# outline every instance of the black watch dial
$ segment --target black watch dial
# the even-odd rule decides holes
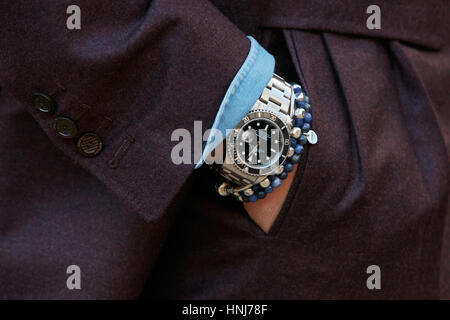
[[[275,115],[271,113],[262,111],[255,111],[247,115],[238,125],[234,135],[233,144],[233,158],[235,163],[240,169],[249,174],[256,175],[266,175],[271,173],[283,163],[289,148],[290,142],[288,131],[285,124]]]

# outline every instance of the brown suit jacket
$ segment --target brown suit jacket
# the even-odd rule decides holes
[[[441,278],[442,296],[448,295],[450,260],[441,248],[450,250],[444,236],[444,220],[448,210],[450,123],[450,56],[447,1],[380,1],[382,30],[366,29],[368,1],[221,1],[193,0],[77,1],[81,11],[81,30],[66,29],[68,1],[17,1],[0,2],[0,205],[0,298],[271,298],[438,298]],[[171,134],[176,127],[192,130],[194,120],[202,120],[205,128],[210,127],[227,88],[249,51],[248,34],[252,35],[277,59],[276,72],[304,86],[312,100],[315,127],[321,142],[306,152],[285,203],[269,235],[264,234],[247,216],[240,203],[219,197],[213,190],[214,176],[204,167],[194,172],[193,165],[174,165],[171,161]],[[104,147],[96,157],[86,158],[77,149],[78,138],[88,131],[98,134]],[[74,138],[62,139],[55,131],[54,120],[62,116],[74,119],[79,132]],[[376,264],[382,269],[382,290],[367,290],[367,266]],[[82,271],[81,290],[67,290],[67,266],[78,265]],[[36,93],[48,95],[56,108],[53,114],[41,112],[32,97]]]

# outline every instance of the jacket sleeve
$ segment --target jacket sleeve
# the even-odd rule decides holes
[[[171,135],[177,127],[193,132],[194,121],[202,121],[203,130],[210,128],[227,89],[246,58],[250,48],[250,40],[207,0],[182,0],[126,1],[79,1],[81,16],[81,30],[69,30],[66,26],[67,4],[44,1],[29,3],[22,0],[0,5],[0,19],[28,19],[29,23],[18,23],[15,31],[4,28],[0,31],[0,48],[8,48],[1,60],[9,67],[2,73],[16,101],[16,108],[26,108],[40,125],[54,144],[69,158],[88,170],[105,184],[108,188],[149,221],[156,219],[165,211],[193,170],[195,163],[175,166],[171,159],[172,142]],[[77,148],[77,139],[88,131],[99,135],[103,145],[101,153],[91,158],[83,156]],[[70,117],[76,124],[79,134],[72,139],[63,139],[55,132],[54,123],[58,116]],[[31,99],[34,93],[43,93],[51,97],[55,105],[54,114],[40,112]],[[40,27],[30,31],[30,24]]]

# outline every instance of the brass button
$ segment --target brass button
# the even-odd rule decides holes
[[[74,138],[77,134],[78,130],[76,125],[74,121],[71,119],[67,117],[57,117],[54,121],[54,128],[59,137],[66,138]]]
[[[79,153],[86,157],[93,157],[97,155],[102,151],[103,145],[101,139],[97,134],[93,133],[85,133],[79,138],[77,142],[77,146]]]
[[[49,96],[43,93],[33,93],[32,99],[34,107],[41,112],[51,114],[53,114],[55,110],[55,104],[52,98]]]

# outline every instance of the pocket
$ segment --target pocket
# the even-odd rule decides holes
[[[343,193],[353,183],[355,190],[360,189],[358,182],[358,156],[354,148],[356,143],[351,118],[347,110],[342,88],[337,80],[332,57],[325,42],[323,33],[298,30],[284,29],[282,33],[286,51],[276,56],[279,72],[302,85],[311,101],[313,119],[312,128],[318,134],[319,142],[315,145],[308,144],[298,166],[296,174],[285,201],[267,236],[295,240],[303,240],[309,235],[313,236],[325,226],[331,227],[336,221],[350,217],[351,213],[346,212],[344,217],[341,212],[330,214],[327,220],[320,214],[328,212],[333,209],[330,204],[339,202]]]
[[[312,128],[317,133],[319,141],[315,146],[308,145],[302,158],[295,178],[282,209],[270,233],[271,236],[290,240],[304,241],[322,236],[324,229],[332,229],[350,218],[355,214],[355,210],[347,210],[357,204],[351,202],[358,201],[358,197],[364,192],[363,172],[360,171],[360,164],[358,150],[359,137],[356,136],[353,120],[347,105],[345,91],[336,74],[334,58],[330,52],[325,39],[326,33],[288,29],[284,29],[283,33],[296,75],[311,101],[313,119]]]
[[[268,30],[264,38],[267,42],[262,44],[276,57],[276,72],[286,79],[299,83],[305,90],[311,101],[313,119],[312,128],[318,134],[319,142],[315,145],[307,145],[285,200],[269,231],[265,236],[283,238],[291,240],[302,240],[309,235],[313,236],[324,227],[332,227],[336,221],[342,221],[350,217],[353,212],[342,211],[332,212],[326,220],[321,213],[326,213],[333,209],[332,204],[338,204],[346,194],[346,189],[362,190],[358,182],[360,177],[356,138],[354,132],[351,116],[346,106],[346,102],[342,87],[336,76],[335,66],[322,32],[305,31],[293,29]]]
[[[438,168],[443,168],[443,157],[438,155],[442,142],[432,116],[433,109],[417,75],[408,69],[410,61],[393,59],[392,43],[376,39],[352,37],[330,33],[295,30],[283,30],[297,74],[311,101],[314,122],[312,126],[319,136],[319,143],[307,149],[307,155],[303,160],[304,170],[298,173],[290,192],[271,234],[279,238],[306,243],[352,243],[360,241],[361,248],[375,242],[383,246],[379,239],[387,239],[394,233],[405,242],[420,238],[421,225],[436,204],[437,197],[428,189],[436,189],[442,179],[436,178],[435,183],[430,183],[429,175],[437,177]],[[414,232],[406,233],[405,226]],[[425,137],[420,132],[428,132]]]

